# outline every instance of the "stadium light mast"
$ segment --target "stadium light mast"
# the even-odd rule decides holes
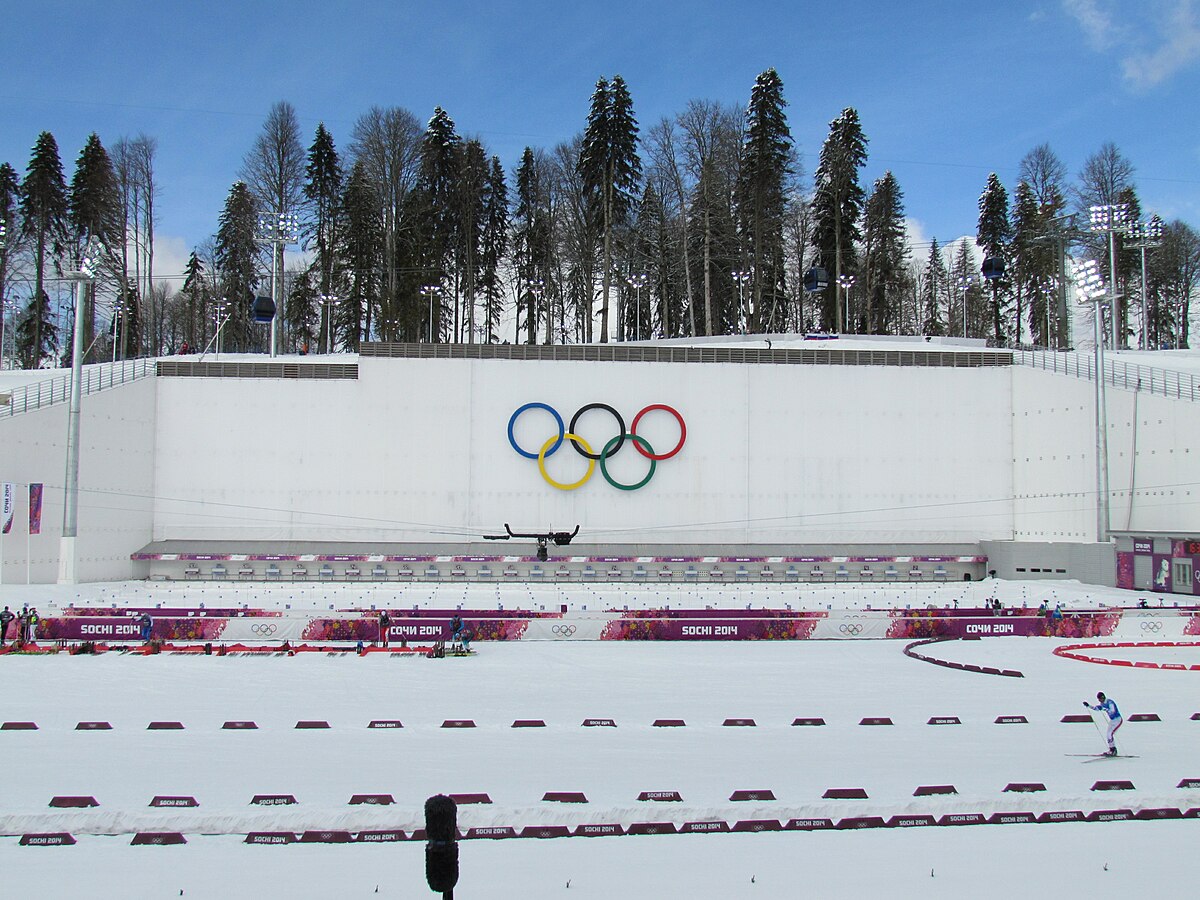
[[[66,449],[66,466],[64,482],[64,511],[60,550],[58,584],[76,584],[78,580],[76,568],[77,554],[79,453],[81,408],[84,308],[83,298],[86,286],[95,281],[95,267],[98,249],[94,241],[90,241],[80,256],[78,268],[64,273],[65,277],[73,282],[74,326],[72,349],[71,388]]]
[[[1130,228],[1131,240],[1129,247],[1140,250],[1141,264],[1141,305],[1142,321],[1141,350],[1150,350],[1150,341],[1147,294],[1146,250],[1161,245],[1163,222],[1156,214],[1147,222],[1133,223]]]
[[[334,308],[340,303],[340,299],[334,295],[321,294],[317,297],[319,302],[325,308],[326,326],[325,354],[333,353],[333,340],[334,336],[333,321],[332,322]]]
[[[856,279],[853,275],[844,274],[837,277],[837,283],[844,293],[844,301],[843,305],[844,317],[844,333],[850,334],[849,323],[849,306],[850,290],[854,284]]]
[[[745,306],[744,292],[745,286],[752,277],[752,272],[747,270],[738,270],[731,272],[732,279],[738,284],[739,302],[739,317],[742,322],[742,326],[741,333],[744,335],[748,333],[749,327],[749,315]]]
[[[1107,295],[1096,260],[1088,260],[1073,267],[1072,278],[1084,303],[1095,303],[1094,333],[1096,457],[1097,529],[1097,543],[1109,542],[1109,484],[1107,434],[1106,389],[1104,366],[1104,331],[1103,318],[1104,300]]]
[[[1096,233],[1107,234],[1109,245],[1109,262],[1110,266],[1109,289],[1111,301],[1111,343],[1114,351],[1120,350],[1120,337],[1118,333],[1118,303],[1115,240],[1116,234],[1128,233],[1129,228],[1127,203],[1097,205],[1090,207],[1091,230]]]
[[[640,294],[641,290],[645,285],[648,279],[647,274],[632,274],[626,279],[629,286],[633,287],[635,291],[635,340],[641,341],[640,322]]]
[[[440,286],[432,284],[428,284],[420,287],[420,293],[428,297],[428,342],[433,344],[434,338],[434,297],[438,295],[440,291]]]
[[[285,311],[283,292],[283,280],[284,274],[283,263],[285,246],[299,243],[299,220],[295,214],[281,211],[274,215],[261,215],[258,221],[258,242],[272,245],[272,300],[275,306],[275,313],[271,320],[270,339],[270,357],[278,356],[280,343],[279,322]]]

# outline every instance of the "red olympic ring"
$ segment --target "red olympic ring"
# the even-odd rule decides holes
[[[677,444],[668,452],[660,454],[646,451],[637,441],[633,442],[634,448],[642,455],[652,460],[660,461],[672,458],[682,449],[686,440],[687,432],[685,423],[680,413],[671,406],[664,404],[653,404],[647,406],[637,413],[632,422],[630,429],[630,434],[636,436],[639,422],[646,413],[656,410],[661,410],[670,413],[676,420],[680,429],[680,436]]]

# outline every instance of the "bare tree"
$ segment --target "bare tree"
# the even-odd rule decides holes
[[[1040,209],[1045,212],[1052,210],[1049,215],[1058,215],[1066,201],[1066,185],[1067,171],[1065,166],[1047,143],[1043,143],[1030,150],[1021,161],[1017,179],[1027,182]]]
[[[243,162],[241,177],[248,187],[262,213],[279,221],[280,217],[297,214],[302,203],[306,161],[297,116],[291,104],[285,101],[278,101],[271,107],[260,133]],[[283,244],[277,241],[272,246],[272,271],[276,294],[276,322],[287,322],[283,286],[284,275]]]
[[[406,109],[373,107],[355,122],[349,149],[352,159],[362,164],[363,170],[373,184],[381,206],[384,250],[384,280],[381,316],[385,321],[401,319],[401,283],[399,262],[401,238],[408,225],[406,218],[406,202],[419,174],[420,152],[423,129],[416,117]]]
[[[154,175],[154,160],[157,148],[156,139],[140,133],[135,139],[121,138],[113,146],[112,159],[118,182],[123,210],[121,228],[121,274],[118,305],[114,314],[117,339],[122,357],[140,350],[153,354],[158,353],[161,333],[161,318],[152,292],[154,247],[155,203],[158,190]]]

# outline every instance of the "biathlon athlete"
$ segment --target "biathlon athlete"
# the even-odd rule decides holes
[[[1108,729],[1106,737],[1108,749],[1105,755],[1116,756],[1117,752],[1114,739],[1115,733],[1123,723],[1123,719],[1115,701],[1107,697],[1100,691],[1097,695],[1098,705],[1093,705],[1084,700],[1084,705],[1093,711],[1101,711],[1107,714],[1109,721]]]

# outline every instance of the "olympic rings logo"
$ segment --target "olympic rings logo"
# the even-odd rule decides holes
[[[568,637],[574,635],[577,629],[575,625],[554,625],[551,629],[552,633],[559,636]]]
[[[851,636],[857,636],[861,634],[864,628],[864,625],[852,623],[853,624],[842,624],[838,627],[841,633]]]
[[[556,409],[545,403],[531,402],[520,406],[509,419],[507,430],[509,443],[518,454],[528,459],[537,461],[540,474],[547,483],[560,490],[574,490],[586,484],[593,476],[597,461],[603,476],[608,483],[619,490],[630,491],[642,488],[649,482],[655,473],[657,462],[669,459],[678,454],[686,442],[687,430],[683,417],[677,410],[667,404],[651,404],[640,410],[634,417],[628,429],[624,419],[614,407],[598,402],[585,404],[575,412],[568,426]],[[551,414],[557,426],[557,433],[544,441],[537,452],[521,448],[514,434],[516,424],[521,415],[530,410],[542,410]],[[648,440],[636,432],[645,415],[655,411],[663,411],[674,417],[679,427],[679,439],[670,451],[658,454]],[[647,473],[640,481],[628,484],[617,481],[608,471],[607,461],[619,452],[628,438],[636,452],[650,461]],[[588,462],[584,476],[573,482],[562,482],[555,479],[547,471],[545,460],[559,449],[565,440]],[[603,410],[612,416],[616,424],[616,433],[597,454],[588,442],[576,432],[581,417],[590,410]]]
[[[1163,626],[1161,622],[1156,620],[1146,620],[1139,623],[1143,631],[1161,632]]]
[[[275,633],[277,629],[277,625],[273,623],[255,623],[251,625],[251,633],[263,636],[268,636]]]

